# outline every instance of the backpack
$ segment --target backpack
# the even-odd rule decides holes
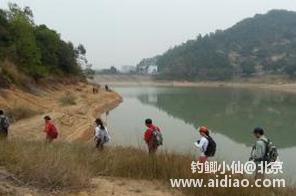
[[[207,135],[208,145],[206,151],[205,150],[204,154],[209,157],[213,157],[215,155],[216,151],[216,143],[213,139],[212,137],[208,136]]]
[[[278,152],[276,146],[272,143],[270,139],[264,140],[262,139],[260,140],[264,142],[266,146],[266,150],[265,155],[263,159],[263,161],[266,161],[267,163],[274,162],[277,160],[278,156]]]
[[[163,145],[163,138],[161,133],[158,128],[154,128],[152,135],[153,133],[153,143],[157,145],[158,146]]]
[[[9,127],[10,124],[9,123],[8,119],[5,117],[0,117],[0,132],[6,132]]]
[[[58,132],[55,126],[52,126],[52,128],[49,132],[48,134],[52,139],[56,139],[58,136]]]
[[[106,128],[102,129],[99,130],[104,131],[104,135],[102,139],[103,144],[108,143],[110,141],[111,137],[109,133]]]
[[[110,136],[106,129],[105,130],[106,133],[103,139],[103,142],[104,144],[109,142],[110,140]]]

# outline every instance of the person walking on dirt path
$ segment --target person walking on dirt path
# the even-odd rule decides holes
[[[4,115],[4,111],[2,110],[0,110],[0,139],[6,139],[8,136],[8,132],[10,124],[8,117]]]
[[[162,145],[163,141],[162,135],[159,127],[158,127],[153,124],[151,119],[147,119],[145,120],[145,124],[147,128],[147,129],[144,134],[144,139],[146,143],[148,148],[149,154],[155,154],[159,146]]]
[[[98,117],[95,121],[96,125],[95,132],[95,137],[94,139],[96,143],[96,148],[99,150],[103,150],[104,148],[104,144],[108,143],[110,140],[110,135],[107,129],[104,125],[102,120],[99,118]]]
[[[215,142],[210,135],[209,130],[206,126],[202,126],[198,128],[199,133],[201,136],[200,140],[199,140],[194,143],[195,147],[197,147],[201,152],[200,157],[199,155],[198,161],[201,163],[206,163],[204,162],[208,161],[208,157],[212,157],[215,155],[216,149],[216,144]]]
[[[46,134],[46,141],[47,143],[51,143],[52,141],[58,137],[58,131],[56,127],[51,120],[50,116],[45,116],[44,118],[45,122],[45,126],[44,131]]]

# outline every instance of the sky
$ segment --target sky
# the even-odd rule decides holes
[[[54,29],[60,33],[62,38],[77,45],[81,43],[86,47],[88,60],[97,69],[113,66],[119,67],[125,65],[136,65],[142,58],[151,57],[164,52],[170,48],[182,43],[189,39],[194,39],[199,34],[205,34],[220,29],[225,29],[230,27],[242,19],[253,16],[258,13],[265,13],[272,9],[284,9],[296,11],[296,0],[0,0],[0,8],[7,8],[8,2],[16,3],[21,6],[28,6],[33,10],[35,23],[38,24],[45,24],[49,27]]]

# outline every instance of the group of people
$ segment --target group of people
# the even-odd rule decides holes
[[[257,165],[256,170],[255,179],[264,178],[264,173],[260,172],[260,166],[267,167],[271,163],[275,162],[278,158],[278,154],[276,146],[265,136],[263,128],[258,127],[253,130],[253,134],[256,140],[252,148],[250,155],[249,161],[253,161]],[[200,154],[198,158],[198,162],[203,163],[207,162],[209,157],[213,157],[215,155],[217,146],[215,141],[210,135],[209,129],[205,126],[199,126],[198,130],[200,137],[200,139],[193,143],[195,147],[200,150]],[[151,119],[146,119],[145,123],[147,128],[144,135],[144,139],[148,147],[149,153],[154,154],[159,146],[162,145],[162,141],[163,139],[159,127],[153,124]]]
[[[44,117],[45,125],[44,129],[45,135],[45,139],[47,143],[51,143],[52,141],[58,137],[58,131],[56,127],[52,121],[51,120],[50,116],[46,116]],[[3,110],[0,110],[0,139],[6,139],[8,136],[10,124],[9,118],[5,115]]]
[[[273,144],[269,138],[265,137],[263,128],[257,127],[253,131],[256,141],[251,151],[250,160],[256,163],[265,162],[273,162],[277,160],[278,154],[276,147]],[[195,142],[194,141],[194,146],[200,150],[200,156],[198,157],[198,161],[203,163],[207,161],[209,157],[214,157],[216,150],[216,143],[210,135],[210,130],[205,126],[199,126],[198,131],[201,138]],[[144,140],[147,145],[148,150],[149,154],[153,154],[157,152],[158,147],[163,144],[163,137],[161,131],[159,127],[153,124],[152,119],[145,119],[145,125],[147,128],[144,134]],[[101,119],[97,118],[95,121],[95,125],[94,138],[96,148],[100,150],[104,150],[104,145],[110,141],[111,137],[106,127]],[[58,130],[52,121],[50,116],[44,116],[45,126],[44,130],[46,137],[46,142],[51,143],[54,139],[58,138]],[[3,110],[0,110],[0,138],[7,138],[8,134],[8,130],[10,125],[8,116],[4,115]]]
[[[255,178],[263,178],[264,174],[259,172],[261,164],[264,167],[269,167],[270,163],[277,161],[278,157],[278,152],[276,147],[271,141],[271,140],[266,137],[263,128],[258,127],[253,130],[253,134],[255,138],[255,143],[252,148],[250,155],[249,161],[253,161],[257,165]],[[197,129],[200,135],[200,139],[193,143],[195,147],[200,150],[200,154],[198,158],[198,162],[203,163],[207,162],[209,157],[213,157],[215,154],[217,145],[213,138],[210,135],[210,130],[205,126],[201,126]],[[147,128],[144,135],[144,139],[148,147],[149,153],[155,153],[158,147],[162,144],[163,140],[162,136],[160,132],[160,128],[153,124],[151,119],[146,119],[145,123]]]

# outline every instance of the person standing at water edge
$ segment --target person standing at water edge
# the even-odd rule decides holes
[[[264,159],[266,151],[266,147],[265,142],[269,141],[268,140],[265,136],[264,134],[264,130],[263,129],[258,127],[254,129],[253,133],[256,139],[256,142],[252,149],[251,154],[250,160],[253,160],[255,162],[259,162],[264,161]]]
[[[46,142],[50,143],[55,139],[58,137],[58,132],[56,127],[52,122],[50,116],[45,116],[44,118],[45,122],[45,126],[44,131],[46,134]]]
[[[2,110],[0,110],[0,139],[6,139],[8,135],[8,130],[10,125],[8,117],[7,118],[4,114],[4,111]]]
[[[160,128],[154,125],[153,124],[151,119],[147,119],[145,120],[145,124],[147,128],[147,129],[144,134],[144,139],[147,145],[149,153],[152,154],[154,154],[157,150],[157,149],[161,144],[162,146],[162,139],[163,141],[162,135],[160,131]]]
[[[277,159],[278,155],[276,147],[275,147],[269,139],[265,137],[263,128],[258,127],[254,129],[253,133],[256,139],[256,142],[252,149],[251,154],[250,161],[254,161],[256,164],[257,165],[255,178],[257,179],[260,178],[264,178],[264,173],[260,173],[259,170],[260,169],[263,171],[263,168],[258,167],[260,166],[259,165],[264,168],[266,163],[275,162]]]
[[[95,121],[96,125],[95,132],[95,136],[96,148],[100,150],[103,150],[104,148],[104,144],[108,142],[109,142],[110,138],[110,137],[109,133],[107,129],[103,124],[102,120],[99,118],[98,117]]]
[[[210,157],[211,157],[215,155],[216,149],[216,144],[215,142],[210,135],[209,132],[208,128],[204,126],[202,126],[198,128],[198,130],[201,136],[200,140],[194,143],[195,147],[198,147],[196,148],[200,149],[201,153],[198,159],[199,162],[203,163],[207,161],[209,156]]]

